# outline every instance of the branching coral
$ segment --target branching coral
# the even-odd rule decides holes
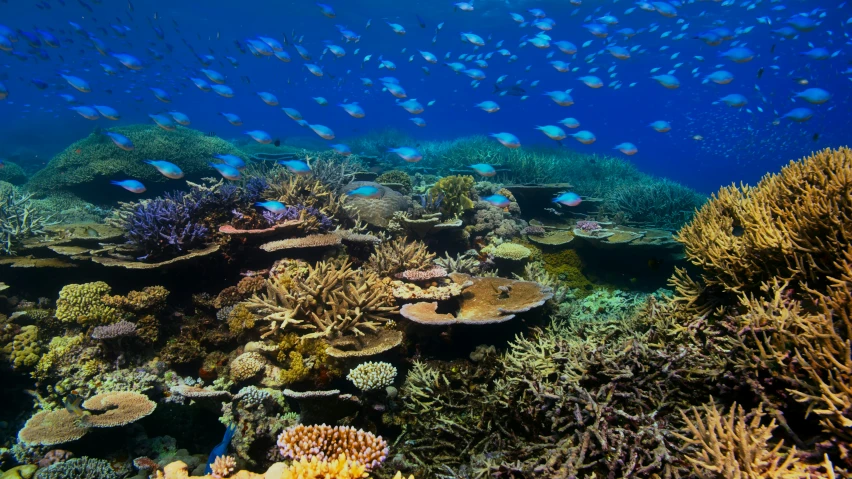
[[[106,324],[118,321],[121,317],[120,311],[106,303],[103,298],[111,291],[110,286],[101,281],[81,284],[70,284],[63,287],[59,294],[57,302],[56,317],[63,322],[73,322],[81,324]]]
[[[812,289],[824,288],[830,278],[837,278],[843,271],[835,261],[842,257],[852,239],[852,159],[852,149],[842,148],[836,150],[824,150],[802,160],[790,163],[777,174],[765,176],[755,187],[724,187],[697,212],[692,222],[682,228],[676,239],[685,245],[688,259],[706,271],[705,280],[709,286],[720,285],[730,291],[754,292],[764,283],[773,279],[805,283]]]
[[[765,414],[761,405],[756,410],[746,414],[741,406],[734,404],[726,415],[721,412],[712,404],[702,406],[701,410],[692,407],[692,416],[682,412],[686,431],[675,435],[688,445],[686,459],[691,464],[693,473],[703,479],[753,479],[774,478],[783,479],[827,477],[833,473],[833,467],[826,457],[823,465],[811,466],[803,462],[794,449],[786,451],[782,442],[771,443],[773,430],[777,427],[774,419],[763,425]]]
[[[408,243],[402,236],[391,240],[380,243],[370,257],[366,267],[382,276],[389,276],[409,270],[416,270],[430,268],[435,255],[429,252],[424,243],[417,240]]]
[[[334,426],[319,425],[313,426],[297,425],[282,432],[277,442],[281,455],[286,458],[298,460],[318,458],[322,460],[344,453],[353,461],[364,466],[368,470],[379,467],[387,457],[389,451],[387,442],[381,437],[368,432],[346,426]]]
[[[13,188],[0,193],[0,255],[14,255],[22,240],[44,233],[44,227],[54,224],[51,220],[51,216],[35,206],[31,199],[33,195],[19,195]]]
[[[269,189],[264,193],[267,197],[281,202],[286,205],[300,205],[307,208],[314,208],[326,217],[341,221],[346,220],[349,216],[344,205],[346,197],[338,193],[332,188],[313,176],[305,176],[288,174],[284,171],[274,170],[278,172],[266,180],[269,182]]]
[[[624,214],[631,222],[654,228],[678,229],[693,216],[694,211],[704,203],[706,197],[676,182],[665,179],[648,179],[648,180],[622,186],[608,195],[606,203],[602,207],[602,212],[608,215]]]
[[[354,270],[348,262],[340,264],[327,261],[303,269],[283,273],[268,280],[265,293],[254,296],[243,304],[269,326],[264,336],[272,334],[279,330],[295,329],[304,331],[303,338],[336,337],[342,335],[361,335],[368,331],[376,331],[396,311],[389,291],[383,287],[377,275],[371,272]]]

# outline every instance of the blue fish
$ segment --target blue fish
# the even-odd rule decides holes
[[[278,201],[270,200],[271,201],[260,202],[256,202],[255,205],[262,207],[272,213],[277,214],[281,214],[287,210],[287,206],[282,203]]]
[[[582,200],[578,194],[571,192],[563,192],[556,197],[552,200],[553,202],[568,206],[576,206],[580,204]]]
[[[211,474],[212,472],[211,466],[217,457],[226,455],[231,440],[236,430],[236,424],[230,424],[226,430],[222,442],[215,446],[208,457],[207,465],[205,470],[205,474]]]
[[[112,132],[104,132],[104,134],[110,138],[116,146],[126,151],[130,151],[134,150],[135,146],[131,140],[127,137],[121,134]]]
[[[170,162],[162,160],[144,160],[144,163],[154,166],[159,172],[168,178],[173,179],[179,179],[184,176],[184,172],[176,165]]]
[[[115,181],[116,180],[111,181],[111,184],[119,186],[131,192],[139,194],[146,191],[146,187],[142,183],[137,180],[127,179],[129,180]]]
[[[508,207],[511,202],[508,198],[503,195],[498,194],[494,194],[489,196],[481,198],[484,201],[497,207],[502,208]]]
[[[337,15],[336,14],[333,8],[329,5],[320,3],[316,3],[316,4],[320,9],[322,14],[327,17],[329,18],[333,18]]]
[[[309,165],[305,162],[300,160],[279,160],[278,163],[284,166],[292,173],[299,175],[307,175],[311,173],[311,169]]]
[[[496,175],[496,171],[492,165],[486,164],[474,164],[469,166],[469,168],[472,168],[475,172],[481,176],[486,177],[492,177]]]
[[[230,154],[217,154],[213,157],[222,161],[228,165],[239,170],[243,170],[246,166],[246,163],[240,158],[234,155]]]
[[[353,196],[367,198],[381,198],[383,195],[382,190],[374,186],[367,185],[361,186],[346,193],[349,196]]]
[[[217,170],[225,179],[232,180],[237,180],[242,176],[239,170],[227,164],[221,164],[209,163],[209,165]]]

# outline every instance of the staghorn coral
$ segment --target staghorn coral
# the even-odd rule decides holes
[[[43,210],[35,205],[31,199],[33,195],[19,195],[13,188],[0,193],[0,255],[14,255],[21,242],[25,239],[45,233],[44,228],[55,223],[51,221],[52,217]]]
[[[689,446],[685,458],[690,463],[693,474],[702,479],[761,479],[765,478],[792,479],[826,477],[833,472],[833,467],[827,457],[822,465],[807,465],[794,448],[786,450],[781,440],[772,446],[771,440],[776,424],[774,419],[767,424],[762,424],[765,417],[762,405],[747,415],[741,406],[734,403],[727,414],[720,413],[715,403],[703,404],[701,410],[692,407],[691,414],[680,412],[686,425],[684,434],[674,433]]]
[[[63,287],[60,291],[56,306],[56,316],[60,321],[69,323],[74,322],[82,325],[97,324],[107,324],[119,321],[121,317],[120,311],[106,303],[103,298],[112,290],[105,282],[99,281],[98,282],[79,284],[70,284]]]
[[[432,198],[441,198],[440,209],[445,218],[454,218],[460,216],[466,211],[474,208],[474,203],[471,197],[475,197],[474,186],[474,177],[467,175],[457,175],[440,178],[429,191]]]
[[[379,467],[387,457],[389,451],[387,442],[380,436],[347,426],[336,426],[316,425],[312,426],[298,425],[284,430],[278,438],[277,444],[283,457],[297,460],[317,458],[321,460],[343,453],[353,461],[364,466],[367,471]]]
[[[282,169],[267,179],[269,187],[264,193],[266,198],[277,200],[287,205],[300,205],[305,208],[315,208],[323,215],[339,222],[350,218],[344,205],[345,196],[339,194],[332,188],[313,176],[293,175]]]
[[[370,361],[360,364],[348,372],[347,379],[362,391],[367,391],[377,389],[381,389],[391,385],[396,378],[397,370],[393,365],[385,362],[375,362]]]
[[[425,244],[418,240],[407,242],[402,236],[389,241],[384,241],[378,245],[365,266],[381,276],[388,276],[410,270],[422,270],[430,267],[435,255],[429,252]]]
[[[756,186],[724,187],[697,212],[692,221],[681,229],[675,239],[684,244],[688,260],[706,270],[705,281],[709,286],[718,285],[733,292],[756,292],[760,285],[773,279],[806,283],[813,289],[822,289],[830,279],[844,273],[832,259],[841,258],[852,238],[852,202],[846,200],[850,194],[848,186],[852,175],[852,149],[842,148],[835,150],[827,149],[796,162],[791,162],[778,173],[765,176]]]
[[[388,290],[380,285],[379,279],[374,272],[353,270],[348,260],[341,264],[325,261],[312,266],[308,265],[304,270],[286,271],[267,280],[265,294],[254,296],[242,304],[268,325],[264,338],[281,330],[294,329],[306,331],[301,336],[306,339],[323,337],[332,338],[343,335],[362,335],[369,331],[375,331],[388,321],[388,316],[396,312],[393,299]]]
[[[668,179],[649,179],[632,184],[626,185],[614,190],[607,198],[601,209],[602,214],[613,216],[622,214],[631,222],[646,227],[677,230],[691,219],[694,212],[706,201],[706,197],[689,188]]]

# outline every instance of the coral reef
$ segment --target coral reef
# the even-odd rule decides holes
[[[386,185],[391,185],[397,188],[400,193],[408,195],[407,194],[411,193],[413,186],[412,180],[408,173],[400,170],[390,170],[378,176],[375,181],[378,183]]]
[[[471,197],[475,197],[475,193],[473,192],[474,180],[473,176],[463,175],[458,175],[454,176],[449,176],[439,179],[429,191],[431,198],[440,198],[440,204],[439,208],[445,218],[452,218],[460,216],[466,211],[474,208],[474,203]]]
[[[314,426],[297,425],[287,429],[281,433],[277,442],[281,455],[286,458],[298,460],[316,458],[322,460],[343,453],[352,461],[362,465],[368,470],[379,467],[386,459],[389,451],[387,442],[380,436],[376,436],[368,432],[345,426],[328,426],[324,425]]]
[[[417,240],[409,242],[402,238],[396,238],[388,241],[384,241],[378,245],[365,266],[382,276],[388,276],[407,271],[423,269],[430,267],[435,255],[429,252],[425,244]]]
[[[21,242],[26,239],[44,233],[44,228],[54,223],[51,215],[47,214],[47,210],[37,207],[31,199],[31,194],[24,195],[17,193],[15,189],[8,189],[0,192],[0,255],[14,255]]]
[[[364,362],[351,369],[347,377],[358,389],[365,391],[384,388],[392,384],[397,374],[397,369],[391,364],[384,362]]]

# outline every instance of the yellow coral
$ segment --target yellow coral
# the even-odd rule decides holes
[[[467,175],[455,175],[442,178],[436,182],[429,192],[433,199],[441,198],[441,204],[440,208],[446,219],[462,215],[465,211],[474,208],[474,203],[471,199],[474,182],[474,177]]]
[[[502,243],[498,245],[490,245],[481,250],[484,252],[492,255],[497,258],[515,261],[522,261],[530,258],[532,254],[530,249],[522,245],[510,242],[508,243]]]
[[[326,351],[328,345],[325,341],[318,339],[301,340],[298,335],[291,333],[283,336],[279,343],[278,362],[287,366],[280,370],[278,380],[285,384],[291,384],[308,378],[312,372],[316,372],[323,368],[329,376],[339,376],[341,372],[339,368],[329,357]]]
[[[74,336],[59,336],[52,338],[48,346],[48,350],[39,360],[31,376],[37,379],[43,379],[47,377],[52,367],[66,355],[72,351],[72,349],[82,344],[84,337],[82,333]]]
[[[244,304],[240,303],[234,307],[228,317],[228,321],[229,329],[232,334],[238,334],[246,330],[253,328],[255,324],[255,316]]]
[[[41,348],[38,342],[38,327],[34,325],[22,326],[20,332],[3,349],[4,354],[8,356],[10,361],[15,369],[26,368],[34,366],[39,360],[41,353]]]
[[[99,281],[98,282],[79,284],[70,284],[63,287],[59,294],[57,302],[56,318],[64,322],[74,322],[85,325],[98,324],[106,324],[116,322],[121,319],[121,313],[115,308],[108,305],[103,301],[103,297],[109,293],[111,288],[105,282]]]
[[[316,456],[309,460],[303,458],[298,461],[294,461],[282,474],[281,479],[324,479],[328,478],[341,479],[358,479],[368,477],[365,465],[347,459],[346,454],[340,454],[338,458],[330,461],[326,460],[320,460]]]
[[[136,312],[141,311],[158,310],[165,306],[169,291],[163,286],[144,287],[142,291],[132,291],[125,296],[111,296],[105,295],[102,299],[105,305],[113,307]]]

